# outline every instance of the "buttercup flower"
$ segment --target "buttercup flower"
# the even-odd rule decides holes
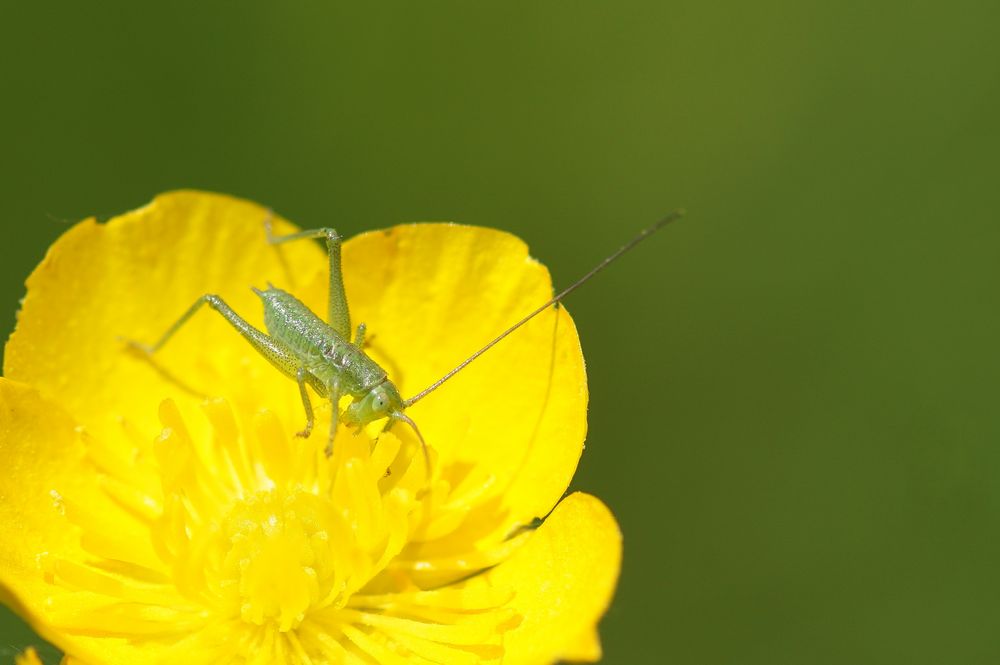
[[[262,328],[260,302],[248,287],[273,283],[294,293],[325,317],[327,263],[319,244],[302,242],[274,247],[264,243],[264,208],[225,196],[179,191],[104,224],[84,220],[60,238],[31,277],[15,332],[6,347],[0,390],[0,583],[5,601],[69,656],[92,665],[263,663],[466,663],[545,664],[562,659],[592,661],[601,655],[595,626],[613,594],[620,563],[620,537],[614,518],[598,499],[578,492],[561,500],[583,449],[587,394],[583,360],[573,322],[562,307],[545,312],[409,411],[432,449],[429,471],[413,433],[401,425],[384,434],[376,422],[359,435],[341,427],[330,459],[322,453],[330,407],[317,408],[317,430],[309,440],[295,437],[305,421],[296,385],[276,371],[211,310],[200,312],[151,360],[132,352],[122,339],[153,341],[200,295],[218,293],[241,315]],[[444,224],[416,224],[362,234],[343,245],[344,277],[352,318],[369,326],[369,352],[406,396],[416,393],[552,293],[549,276],[519,239],[499,231]],[[295,230],[279,218],[276,232]]]

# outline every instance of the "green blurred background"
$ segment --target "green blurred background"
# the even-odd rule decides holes
[[[994,2],[663,1],[433,2],[10,3],[0,26],[3,239],[0,254],[0,332],[10,331],[25,277],[68,223],[92,214],[107,216],[141,205],[162,190],[193,186],[250,197],[305,225],[334,224],[347,233],[413,220],[446,219],[506,229],[524,237],[562,285],[672,206],[685,206],[690,215],[569,300],[584,343],[591,386],[591,436],[573,487],[598,494],[612,507],[625,532],[625,561],[617,597],[602,626],[607,664],[992,664],[1000,661],[1000,423],[997,413],[999,355],[1000,201],[1000,7]],[[9,614],[0,628],[0,661],[32,636]]]

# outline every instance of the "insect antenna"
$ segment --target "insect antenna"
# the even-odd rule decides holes
[[[412,397],[404,401],[404,408],[408,408],[435,390],[468,365],[513,332],[549,307],[559,302],[572,292],[585,283],[610,264],[644,240],[671,222],[683,216],[685,211],[679,208],[671,212],[654,224],[642,230],[624,245],[608,256],[575,282],[504,331],[454,368],[432,384]]]
[[[397,410],[391,414],[391,418],[402,421],[411,427],[416,435],[421,445],[425,463],[425,468],[428,475],[431,475],[431,461],[427,445],[420,431],[415,422],[401,411]]]

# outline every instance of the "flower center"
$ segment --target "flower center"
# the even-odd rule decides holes
[[[275,621],[280,632],[299,626],[310,608],[330,597],[336,578],[332,565],[330,530],[324,515],[323,501],[313,494],[301,491],[270,490],[260,492],[237,504],[222,522],[218,535],[218,546],[225,552],[221,569],[216,577],[220,593],[238,608],[239,615],[244,621],[259,625]]]

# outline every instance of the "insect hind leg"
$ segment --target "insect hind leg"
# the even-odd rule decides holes
[[[222,298],[213,294],[206,294],[197,299],[181,317],[175,321],[157,341],[150,346],[131,340],[127,340],[128,345],[150,357],[158,351],[204,306],[208,306],[219,313],[251,346],[281,372],[291,378],[296,379],[299,367],[299,363],[290,350],[274,338],[270,337],[250,324],[236,313]],[[303,379],[323,394],[323,386],[310,374]]]
[[[328,323],[346,340],[351,339],[351,324],[348,304],[344,287],[341,264],[341,247],[343,238],[339,235],[335,229],[329,227],[307,230],[285,235],[275,236],[272,231],[272,224],[270,216],[264,223],[267,240],[269,244],[276,245],[303,239],[326,239],[329,262]]]

